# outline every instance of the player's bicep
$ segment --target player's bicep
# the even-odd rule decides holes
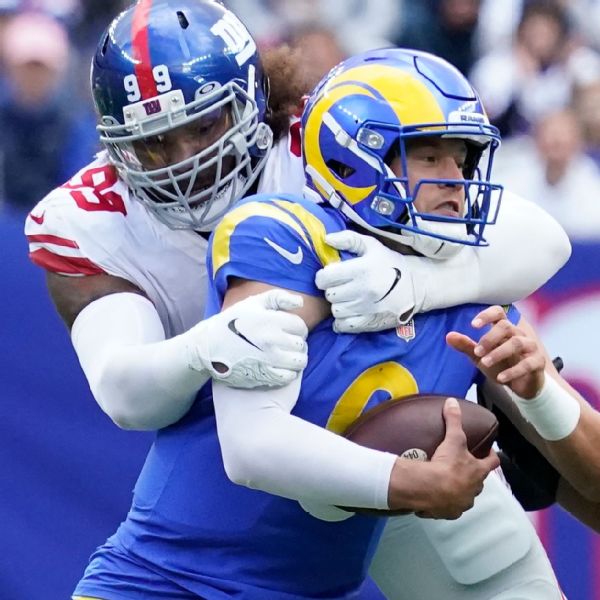
[[[227,290],[224,299],[222,309],[237,303],[247,297],[261,293],[272,289],[276,289],[276,286],[262,282],[236,278],[229,278]],[[311,295],[293,290],[289,290],[303,298],[303,306],[293,311],[290,311],[300,316],[305,322],[310,330],[320,322],[330,315],[330,305],[326,302],[324,298]]]
[[[239,206],[230,212],[213,232],[208,255],[209,275],[213,282],[217,294],[222,300],[232,277],[261,282],[277,287],[315,296],[323,295],[314,282],[316,272],[329,262],[340,259],[338,252],[325,245],[324,238],[328,230],[323,221],[298,204],[288,203],[291,208],[287,210],[276,204],[254,201]],[[300,215],[293,214],[295,209]]]
[[[114,276],[104,274],[76,277],[61,275],[47,271],[46,276],[47,286],[52,300],[59,314],[70,330],[76,318],[83,309],[95,300],[111,294],[126,292],[139,294],[146,297],[142,290],[128,280]]]

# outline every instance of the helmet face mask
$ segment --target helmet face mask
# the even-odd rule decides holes
[[[238,19],[220,4],[209,0],[168,0],[154,3],[150,0],[142,0],[114,20],[99,47],[92,65],[92,85],[96,106],[100,114],[99,135],[121,177],[141,202],[169,227],[210,231],[235,201],[244,196],[260,174],[272,143],[272,132],[263,121],[266,108],[265,82],[254,42]]]
[[[500,142],[498,131],[489,124],[477,96],[463,76],[446,62],[425,53],[399,49],[370,52],[348,60],[332,70],[309,99],[303,115],[304,155],[308,194],[330,203],[350,220],[364,229],[411,247],[419,253],[438,258],[448,257],[467,245],[485,245],[484,228],[496,220],[502,187],[490,182],[493,155]],[[417,169],[411,157],[412,148],[421,145],[434,147],[433,163],[439,153],[436,147],[454,146],[453,140],[460,140],[463,155],[460,159],[462,174],[455,165],[451,176],[442,171]],[[455,211],[439,208],[451,189]]]

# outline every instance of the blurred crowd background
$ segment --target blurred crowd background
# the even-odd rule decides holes
[[[110,534],[129,504],[130,491],[151,437],[117,430],[94,404],[65,333],[47,298],[41,271],[29,264],[22,226],[26,213],[49,191],[66,180],[99,150],[88,82],[89,64],[98,38],[113,16],[130,2],[119,0],[0,0],[0,294],[2,308],[0,358],[0,520],[4,526],[0,542],[0,597],[15,600],[37,597],[53,600],[67,597],[94,547]],[[574,243],[574,256],[565,270],[521,309],[535,322],[551,352],[565,357],[567,377],[600,408],[600,375],[598,345],[600,325],[600,0],[226,0],[265,50],[283,43],[300,49],[307,91],[323,74],[348,55],[371,48],[396,45],[425,49],[444,57],[469,76],[482,97],[492,122],[502,130],[504,143],[497,157],[496,180],[542,206],[562,223]],[[538,516],[540,530],[570,600],[600,600],[600,541],[556,509]]]
[[[285,43],[301,49],[306,86],[309,90],[331,67],[350,54],[376,47],[399,45],[431,51],[449,60],[470,78],[481,95],[492,122],[499,127],[506,141],[499,155],[496,175],[506,186],[540,204],[559,219],[573,238],[600,238],[600,0],[354,0],[331,2],[326,0],[224,0],[246,24],[262,49]],[[87,163],[97,149],[95,122],[87,81],[89,60],[101,32],[112,16],[129,2],[118,0],[95,2],[80,0],[0,0],[0,202],[26,212],[49,190],[65,181],[77,168]]]

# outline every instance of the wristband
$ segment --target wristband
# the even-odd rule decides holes
[[[523,418],[531,424],[542,438],[548,441],[558,441],[564,439],[574,431],[578,424],[581,408],[579,402],[572,396],[552,377],[546,373],[544,384],[538,394],[533,399],[523,399],[512,391],[508,386],[504,386],[507,392],[518,408]]]

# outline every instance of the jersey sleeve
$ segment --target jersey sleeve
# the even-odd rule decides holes
[[[124,186],[118,180],[113,168],[97,160],[81,171],[70,181],[54,190],[34,207],[27,217],[25,224],[25,232],[29,245],[29,255],[32,262],[50,272],[70,276],[80,276],[106,273],[122,276],[111,268],[112,261],[111,256],[118,252],[120,228],[126,211],[122,196]]]
[[[228,278],[233,277],[256,281],[316,296],[323,295],[314,283],[315,273],[325,265],[340,260],[339,252],[327,245],[324,240],[326,233],[340,230],[342,226],[318,206],[299,198],[285,197],[257,196],[240,204],[227,215],[214,231],[211,239],[208,262],[211,285],[221,301],[228,286]]]
[[[74,276],[102,274],[104,270],[86,255],[80,244],[77,229],[71,225],[69,208],[65,206],[62,190],[55,190],[51,195],[37,204],[27,217],[25,225],[25,233],[29,246],[29,256],[32,262],[48,271],[62,275]]]
[[[507,312],[507,317],[513,324],[517,324],[521,318],[521,312],[517,309],[515,305],[511,304],[504,307],[506,314]]]

